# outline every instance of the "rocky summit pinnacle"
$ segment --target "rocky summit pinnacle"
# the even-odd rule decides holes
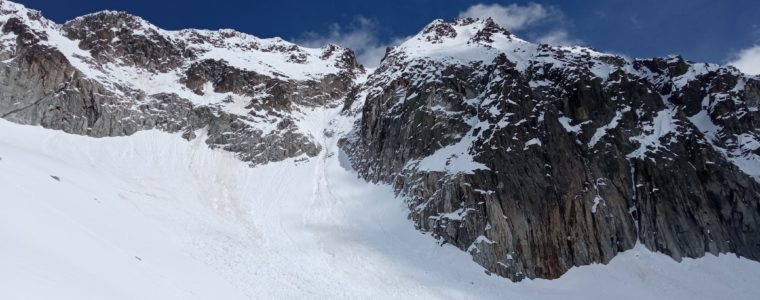
[[[351,50],[332,44],[319,48],[305,48],[278,38],[264,39],[231,30],[164,30],[125,12],[98,12],[59,25],[18,4],[0,0],[0,116],[6,120],[95,137],[130,135],[142,130],[155,129],[180,133],[188,140],[201,139],[210,147],[226,150],[254,166],[298,157],[309,158],[320,154],[319,136],[333,133],[309,131],[304,111],[316,107],[343,107],[342,116],[353,122],[353,130],[341,137],[340,146],[354,170],[366,181],[391,184],[409,207],[409,215],[418,229],[471,254],[474,260],[490,272],[518,281],[527,278],[557,278],[574,266],[609,262],[613,257],[639,243],[677,259],[727,252],[760,261],[760,78],[746,75],[732,67],[692,62],[678,56],[631,60],[582,47],[560,47],[524,41],[490,19],[435,20],[401,45],[389,49],[380,65],[368,74]]]

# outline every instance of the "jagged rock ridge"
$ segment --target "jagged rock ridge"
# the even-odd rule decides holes
[[[677,56],[632,61],[580,47],[556,47],[529,43],[511,35],[490,20],[459,19],[452,22],[437,20],[388,54],[345,113],[360,115],[354,131],[342,143],[359,174],[368,180],[391,183],[406,198],[417,227],[472,254],[475,260],[490,271],[517,281],[526,278],[556,278],[574,266],[606,261],[638,242],[676,258],[701,256],[707,253],[732,252],[755,260],[760,259],[760,155],[760,139],[758,107],[760,81],[731,67],[689,62]]]
[[[187,138],[194,138],[196,130],[208,130],[206,144],[237,153],[241,159],[257,164],[300,156],[315,156],[320,148],[298,124],[301,110],[327,105],[339,105],[342,98],[354,87],[354,80],[365,72],[351,50],[332,45],[317,49],[304,48],[277,38],[261,39],[231,30],[210,31],[204,30],[165,31],[138,17],[121,12],[106,11],[83,16],[59,25],[44,18],[40,13],[4,0],[0,5],[0,21],[2,27],[0,91],[5,98],[0,104],[0,116],[12,121],[98,137],[131,134],[139,130],[156,128],[172,132],[182,131]]]

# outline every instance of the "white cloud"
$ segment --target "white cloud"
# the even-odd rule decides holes
[[[572,37],[564,27],[564,14],[558,8],[535,3],[529,3],[524,5],[512,4],[508,5],[492,4],[476,4],[459,13],[458,17],[469,17],[483,19],[490,17],[498,24],[525,37],[541,43],[556,45],[579,45],[583,42]],[[309,47],[321,47],[330,42],[351,49],[355,52],[360,63],[370,68],[376,67],[385,53],[387,47],[398,45],[410,37],[399,37],[386,41],[381,40],[378,35],[379,26],[374,20],[358,15],[350,25],[343,25],[336,23],[331,24],[326,33],[308,32],[296,39],[296,43]]]
[[[333,23],[326,34],[322,34],[314,32],[305,33],[302,38],[298,39],[296,42],[301,45],[308,47],[321,47],[329,43],[336,44],[351,49],[355,52],[360,63],[367,67],[372,68],[376,67],[384,55],[387,47],[398,45],[406,39],[398,38],[393,39],[389,42],[382,42],[379,38],[377,32],[378,27],[375,21],[361,16],[357,16],[352,24],[346,27],[342,26],[337,23]]]
[[[579,45],[584,44],[580,40],[570,37],[568,32],[564,29],[558,28],[550,31],[536,38],[537,42],[546,44],[555,45],[566,46],[575,45]]]
[[[558,10],[553,7],[548,7],[535,3],[529,3],[523,6],[514,4],[505,6],[498,4],[476,4],[459,13],[459,17],[465,18],[466,17],[484,19],[490,17],[497,23],[509,30],[518,31],[539,23],[547,21],[548,19],[557,18],[561,16]]]
[[[515,32],[519,35],[523,33],[537,42],[555,45],[578,45],[583,43],[579,40],[571,37],[565,28],[562,27],[564,22],[564,14],[557,8],[553,6],[546,6],[536,3],[529,3],[524,5],[512,4],[506,6],[498,4],[476,4],[459,13],[459,17],[467,17],[483,19],[491,17],[498,24],[509,30]]]
[[[743,50],[738,53],[728,64],[734,66],[743,72],[752,75],[756,75],[760,74],[760,45],[756,45],[754,46]]]

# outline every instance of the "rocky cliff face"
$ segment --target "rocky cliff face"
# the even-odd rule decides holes
[[[581,47],[555,47],[524,42],[490,20],[435,21],[405,43],[389,50],[380,66],[365,79],[365,71],[349,50],[331,44],[319,49],[304,48],[279,39],[261,39],[230,30],[212,31],[197,30],[165,31],[135,16],[117,12],[99,12],[58,25],[18,4],[0,0],[0,118],[96,137],[127,135],[149,128],[181,133],[191,140],[203,129],[206,144],[233,152],[252,165],[319,153],[315,135],[306,127],[303,110],[343,105],[345,115],[356,119],[355,129],[340,142],[354,168],[367,180],[392,184],[407,203],[417,227],[469,253],[487,270],[514,280],[557,277],[574,266],[606,261],[639,242],[676,259],[726,251],[760,260],[760,111],[760,80],[728,67],[690,62],[677,56],[633,61]]]
[[[676,258],[701,256],[707,253],[730,252],[760,260],[760,179],[758,89],[760,82],[731,68],[690,62],[677,57],[630,61],[585,48],[540,46],[520,40],[490,21],[462,20],[451,22],[435,21],[407,42],[389,52],[347,112],[360,115],[354,131],[342,144],[359,173],[368,180],[392,183],[406,199],[418,228],[471,253],[476,261],[491,271],[514,280],[539,277],[555,278],[574,266],[606,261],[638,242]]]
[[[184,133],[186,138],[194,138],[197,130],[206,129],[206,144],[237,153],[241,159],[256,164],[302,156],[315,156],[320,148],[303,128],[299,128],[300,111],[327,105],[340,105],[343,98],[354,87],[357,76],[363,76],[364,68],[357,63],[352,51],[331,44],[319,49],[303,48],[279,39],[261,39],[230,30],[212,31],[195,30],[165,31],[137,17],[121,12],[101,12],[81,17],[60,25],[45,19],[40,13],[3,0],[0,4],[0,21],[3,35],[0,46],[0,92],[3,96],[0,106],[0,116],[12,121],[98,137],[131,134],[139,130],[156,129]]]

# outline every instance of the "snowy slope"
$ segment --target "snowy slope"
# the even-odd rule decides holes
[[[500,277],[487,275],[467,254],[416,231],[406,216],[408,210],[387,186],[369,184],[359,179],[346,165],[333,137],[322,136],[323,151],[317,158],[293,159],[251,168],[228,153],[209,149],[199,138],[189,143],[177,136],[157,131],[146,131],[127,137],[97,139],[0,121],[0,241],[0,299],[267,299],[300,298],[323,299],[569,299],[605,298],[630,299],[753,299],[760,291],[760,264],[728,255],[676,262],[666,256],[650,252],[640,246],[613,259],[609,266],[595,265],[576,268],[558,280],[527,280],[516,284]],[[303,118],[315,134],[330,129],[339,135],[350,127],[350,120],[337,115],[337,110],[316,109]]]

